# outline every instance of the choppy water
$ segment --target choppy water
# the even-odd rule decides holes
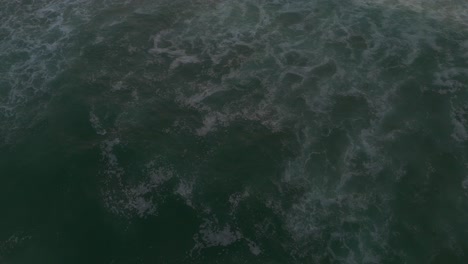
[[[66,0],[0,0],[0,263],[468,263],[468,2],[461,0],[154,0]]]

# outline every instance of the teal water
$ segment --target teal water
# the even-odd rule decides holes
[[[0,263],[396,263],[468,263],[468,2],[460,0],[156,0],[19,0],[0,0]]]

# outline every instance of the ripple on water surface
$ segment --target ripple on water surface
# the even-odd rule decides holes
[[[12,177],[4,180],[5,197],[24,207],[29,217],[41,219],[35,223],[17,221],[22,213],[9,208],[5,228],[0,230],[0,258],[19,262],[37,258],[38,251],[45,252],[39,262],[56,263],[78,252],[90,252],[75,261],[99,260],[116,263],[159,261],[171,263],[267,263],[443,263],[462,263],[466,260],[468,163],[466,146],[468,121],[466,105],[468,76],[467,5],[464,1],[377,0],[321,1],[230,1],[86,1],[0,1],[0,168]],[[109,245],[97,252],[98,242],[111,240]],[[10,190],[32,190],[22,196]]]

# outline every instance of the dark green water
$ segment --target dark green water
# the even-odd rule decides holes
[[[419,263],[468,263],[468,2],[460,0],[327,0],[101,0],[0,0],[0,263]]]

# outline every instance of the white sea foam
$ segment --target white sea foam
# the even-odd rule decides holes
[[[439,19],[465,24],[464,5],[453,1],[439,9],[432,0],[427,6],[424,1],[356,0],[357,6],[349,6],[350,10],[336,10],[323,17],[316,14],[316,1],[226,1],[212,3],[209,9],[200,10],[185,22],[148,36],[153,42],[144,67],[161,66],[170,73],[136,71],[110,80],[109,85],[114,95],[131,89],[133,101],[140,100],[139,104],[152,104],[157,97],[166,96],[178,102],[180,107],[196,111],[200,118],[199,126],[186,129],[204,139],[240,120],[259,123],[274,132],[284,129],[296,135],[300,153],[289,162],[278,185],[279,197],[265,198],[265,204],[283,221],[296,245],[284,245],[300,256],[306,255],[314,248],[309,244],[320,240],[324,254],[328,253],[343,263],[377,263],[382,261],[381,254],[387,250],[389,222],[366,218],[366,210],[377,207],[379,218],[390,219],[388,193],[371,190],[367,193],[349,191],[356,177],[366,177],[365,182],[371,185],[383,170],[394,164],[382,147],[383,142],[390,143],[412,128],[408,121],[392,131],[382,131],[383,119],[393,110],[393,100],[401,87],[412,76],[389,77],[388,69],[410,69],[420,55],[421,45],[427,45],[435,51],[441,51],[433,30],[420,16],[403,18],[415,23],[399,24],[396,10],[407,10]],[[130,172],[119,160],[117,148],[125,148],[125,124],[136,122],[128,113],[130,104],[120,103],[121,110],[114,129],[104,127],[97,113],[91,111],[88,118],[97,134],[105,137],[100,147],[105,167],[103,192],[108,210],[126,217],[144,217],[157,214],[161,188],[172,179],[177,178],[178,184],[174,192],[182,197],[198,214],[210,214],[194,237],[196,251],[211,247],[225,247],[244,240],[253,256],[262,253],[261,245],[245,237],[234,223],[220,224],[213,216],[215,212],[205,212],[193,200],[193,191],[197,186],[196,178],[184,179],[169,165],[156,159]],[[83,25],[96,18],[97,10],[112,2],[72,1],[61,3],[55,1],[31,13],[33,18],[43,19],[44,25],[30,25],[14,33],[20,22],[13,17],[0,20],[13,38],[0,45],[1,49],[25,57],[12,66],[6,78],[10,89],[7,99],[1,99],[2,113],[13,115],[15,106],[32,99],[27,86],[37,91],[47,90],[47,82],[61,73],[71,62],[61,57],[76,58],[75,47],[67,45]],[[346,121],[332,116],[337,96],[354,95],[367,102],[370,122],[360,127],[343,127]],[[343,154],[330,171],[310,171],[310,164],[318,157],[330,163],[321,141],[338,129],[348,129]],[[442,87],[441,94],[458,94],[465,85],[460,77],[468,73],[442,54],[440,58],[447,65],[438,65],[446,70],[434,72],[433,84]],[[201,63],[205,66],[199,74],[211,80],[188,82],[164,94],[154,83],[177,77],[177,70],[187,65]],[[453,107],[452,111],[453,139],[462,142],[468,139],[466,114],[462,108]],[[289,207],[281,205],[285,189],[290,186],[304,189],[304,194]],[[234,220],[239,205],[252,191],[229,195],[230,214]],[[158,8],[144,8],[128,0],[130,14],[154,14]],[[387,8],[380,24],[364,12],[376,6]],[[124,48],[132,55],[141,54],[145,45],[137,48],[125,42]],[[112,70],[104,69],[88,80],[93,83],[103,76],[111,76]],[[336,253],[333,242],[347,250],[346,255]],[[97,35],[92,44],[104,44],[107,38]],[[72,4],[72,17],[63,17],[68,4]],[[124,180],[134,174],[141,176],[131,184]],[[405,173],[402,165],[394,180],[399,180]],[[57,32],[61,34],[52,42],[44,40]],[[174,131],[185,124],[176,117]],[[287,101],[295,96],[306,106]],[[345,225],[357,226],[357,231],[346,231]],[[103,26],[115,26],[116,20],[110,19]],[[300,18],[287,22],[287,13]],[[226,93],[228,99],[215,99],[221,93]],[[333,235],[324,241],[322,235],[328,232]],[[393,56],[397,56],[396,62],[385,62]],[[244,80],[261,80],[251,85]],[[130,85],[131,81],[136,82],[139,90]],[[17,43],[26,42],[26,49]],[[287,54],[297,54],[288,60]],[[468,179],[461,184],[466,189]],[[17,11],[26,16],[30,13]],[[71,23],[76,18],[79,24]],[[40,35],[31,35],[36,30]]]
[[[237,230],[233,228],[228,224],[221,226],[216,219],[212,220],[205,219],[204,223],[200,227],[198,233],[194,237],[196,244],[192,251],[192,252],[199,252],[203,249],[217,246],[221,246],[225,247],[230,245],[242,239],[243,237],[241,233]]]
[[[462,182],[462,186],[464,189],[468,189],[468,175]]]
[[[402,9],[424,14],[428,15],[443,22],[448,21],[453,21],[462,25],[466,25],[468,22],[468,16],[465,11],[467,10],[468,6],[467,1],[453,0],[446,1],[440,0],[353,0],[359,4],[364,4],[370,6],[379,6],[380,8],[391,9]]]
[[[254,242],[249,239],[246,239],[247,241],[248,246],[251,253],[256,256],[260,255],[262,252],[261,248]]]
[[[89,120],[96,133],[99,135],[105,135],[107,132],[103,127],[99,119],[92,110],[89,115],[90,115]]]
[[[2,254],[8,255],[12,252],[18,247],[20,247],[26,242],[31,239],[33,237],[22,232],[17,232],[8,237],[6,240],[0,241],[0,260],[2,260]]]
[[[297,202],[285,215],[287,218],[287,226],[298,246],[297,248],[292,250],[300,256],[308,252],[309,243],[319,242],[323,246],[324,254],[331,254],[336,260],[345,263],[375,263],[381,260],[379,256],[381,252],[387,250],[388,228],[389,222],[378,223],[367,217],[365,211],[371,206],[377,206],[381,208],[387,208],[385,204],[376,203],[371,196],[359,194],[341,194],[337,195],[332,193],[327,194],[318,188],[304,196],[304,200]],[[339,244],[341,247],[348,248],[346,255],[334,253],[338,249],[331,246]],[[322,232],[331,232],[333,235],[323,242]],[[345,227],[351,225],[356,226],[360,230],[352,231]],[[359,248],[350,246],[358,241]],[[380,250],[374,251],[376,245]],[[372,237],[370,242],[366,237]],[[320,254],[314,256],[320,259]],[[386,213],[384,210],[380,213]]]
[[[195,56],[181,56],[183,57],[178,57],[170,64],[169,69],[172,70],[173,70],[181,65],[186,64],[192,64],[200,62],[200,60]]]
[[[219,122],[223,122],[224,117],[225,118],[222,114],[214,112],[211,112],[210,114],[206,116],[203,120],[203,126],[197,129],[196,131],[197,135],[201,136],[205,136],[206,135],[210,132],[212,132],[216,129]]]
[[[234,193],[229,196],[229,202],[231,205],[231,210],[230,208],[231,214],[231,215],[235,215],[235,213],[239,205],[242,201],[243,200],[250,196],[249,190],[247,189],[243,191],[245,192],[239,193]]]
[[[192,200],[193,198],[193,190],[195,183],[194,181],[190,181],[185,179],[181,179],[177,188],[175,192],[183,198],[188,206],[193,207],[194,207]]]
[[[464,107],[457,107],[452,104],[451,117],[451,122],[453,127],[452,138],[459,142],[463,142],[467,140],[468,140],[468,133],[467,129],[468,125],[468,114]]]
[[[176,175],[171,167],[160,165],[157,159],[149,162],[139,171],[143,175],[142,179],[135,184],[129,184],[124,180],[126,173],[125,168],[120,165],[117,156],[114,152],[116,147],[121,145],[121,140],[118,138],[104,140],[101,146],[101,151],[103,159],[105,163],[104,180],[105,185],[102,191],[106,206],[113,213],[129,218],[137,216],[143,218],[148,216],[157,214],[157,204],[155,203],[161,197],[157,190],[168,181]]]

